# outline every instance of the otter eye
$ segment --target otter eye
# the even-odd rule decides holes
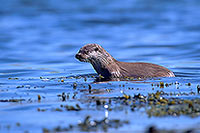
[[[96,51],[98,51],[98,48],[93,49]]]
[[[85,49],[84,54],[88,54],[89,52],[90,51],[86,50]]]

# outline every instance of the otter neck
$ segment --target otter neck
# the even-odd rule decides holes
[[[117,63],[116,64],[117,60],[116,60],[110,55],[108,56],[98,56],[91,60],[91,63],[93,67],[99,75],[103,76],[104,78],[119,77],[120,77],[120,73],[119,69],[120,69]]]

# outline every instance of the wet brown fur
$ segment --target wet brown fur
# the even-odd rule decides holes
[[[81,61],[83,62],[87,62],[91,63],[96,72],[106,78],[123,78],[127,77],[140,78],[159,77],[175,77],[175,74],[174,76],[173,72],[166,68],[156,64],[139,62],[134,63],[122,62],[115,60],[104,48],[97,44],[88,44],[84,46],[83,46],[76,55],[76,58]]]

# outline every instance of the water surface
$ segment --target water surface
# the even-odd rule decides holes
[[[199,9],[200,3],[198,0],[170,1],[146,1],[142,0],[114,1],[95,1],[91,0],[87,1],[67,1],[63,0],[59,1],[53,0],[48,1],[32,0],[27,1],[23,0],[13,0],[12,1],[1,0],[0,11],[0,99],[5,101],[0,103],[0,132],[24,131],[35,132],[42,132],[45,127],[50,130],[58,126],[65,127],[70,124],[74,125],[83,120],[88,114],[93,119],[104,119],[106,110],[103,107],[98,110],[94,104],[87,101],[92,97],[104,99],[112,97],[123,96],[124,93],[128,95],[140,94],[144,95],[161,90],[168,93],[172,92],[176,98],[192,99],[200,97],[197,91],[197,86],[200,82],[200,28]],[[112,56],[121,61],[132,62],[150,62],[164,66],[175,72],[176,77],[172,78],[150,79],[146,81],[129,82],[123,81],[117,82],[93,83],[95,78],[91,77],[86,80],[83,78],[74,78],[73,76],[88,74],[96,74],[90,64],[78,62],[74,57],[79,48],[88,43],[97,43],[103,46]],[[108,119],[129,120],[129,124],[117,128],[109,128],[110,131],[145,131],[147,127],[154,125],[160,129],[177,130],[186,130],[193,128],[199,131],[200,129],[196,129],[200,123],[200,117],[193,117],[182,115],[178,117],[169,116],[161,117],[148,117],[144,110],[132,111],[128,107],[121,110],[109,111]],[[82,111],[54,111],[62,105],[71,105],[75,106],[78,103],[81,107]],[[162,88],[156,87],[152,90],[152,84],[160,82],[169,83],[175,83],[171,86]],[[60,96],[63,92],[70,97],[65,102]],[[10,99],[21,99],[21,102],[4,102]],[[87,92],[89,83],[92,87],[92,93]],[[191,95],[178,95],[179,92],[191,93]],[[74,83],[78,84],[76,88],[73,87]],[[191,86],[184,85],[191,82]],[[133,91],[127,88],[135,88]],[[42,97],[38,101],[38,95]],[[37,111],[41,109],[46,111]]]

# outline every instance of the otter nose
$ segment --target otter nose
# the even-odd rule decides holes
[[[79,53],[78,53],[74,56],[78,59],[80,59],[81,58],[81,54]]]

